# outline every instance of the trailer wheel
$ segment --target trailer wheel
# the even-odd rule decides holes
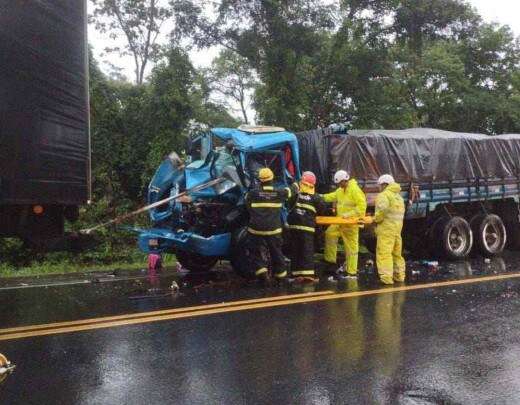
[[[435,227],[433,236],[438,242],[439,253],[449,259],[454,260],[460,260],[466,258],[469,254],[473,245],[473,236],[471,228],[468,222],[463,217],[447,217],[440,220]]]
[[[205,256],[187,251],[183,250],[176,250],[176,257],[180,264],[191,272],[195,273],[199,273],[206,272],[212,269],[217,262],[218,258],[211,256]]]
[[[502,220],[499,216],[493,214],[487,215],[482,214],[474,217],[470,222],[475,239],[477,249],[483,256],[490,257],[498,255],[503,251],[506,244],[507,234],[505,226]]]

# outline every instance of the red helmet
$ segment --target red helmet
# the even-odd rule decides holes
[[[316,177],[314,173],[310,171],[307,171],[302,174],[301,181],[310,185],[315,186],[316,182]]]

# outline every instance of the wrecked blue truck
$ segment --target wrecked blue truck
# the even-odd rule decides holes
[[[239,273],[245,271],[249,254],[245,229],[247,214],[244,203],[244,195],[254,181],[258,169],[267,166],[274,170],[278,185],[285,186],[300,178],[300,170],[312,170],[318,177],[318,192],[328,192],[336,186],[330,183],[335,170],[346,170],[356,179],[367,195],[369,212],[373,212],[374,201],[378,191],[377,180],[381,174],[392,173],[402,189],[402,195],[408,203],[403,232],[404,247],[410,252],[442,257],[452,260],[463,259],[474,252],[488,257],[501,254],[505,246],[520,249],[520,135],[491,136],[457,133],[424,128],[400,130],[353,130],[337,132],[327,129],[313,130],[294,134],[277,127],[247,128],[237,129],[216,128],[191,140],[187,153],[189,159],[183,163],[175,153],[162,163],[150,184],[148,198],[152,203],[222,176],[226,179],[214,187],[191,193],[188,199],[180,199],[150,211],[154,228],[140,232],[139,243],[143,252],[175,252],[181,264],[192,271],[208,270],[220,259],[228,259]],[[369,249],[374,247],[373,229],[365,229],[360,235]]]
[[[160,165],[150,183],[148,191],[148,200],[150,204],[175,195],[215,179],[224,178],[220,183],[189,194],[183,198],[173,200],[162,206],[150,210],[150,218],[153,224],[152,229],[142,230],[139,235],[139,247],[146,253],[174,252],[181,265],[193,272],[209,271],[220,259],[229,260],[236,271],[243,273],[247,271],[248,255],[246,224],[248,219],[244,198],[246,192],[256,181],[256,174],[261,167],[270,167],[275,174],[275,186],[286,186],[300,178],[298,142],[295,135],[280,128],[264,127],[253,127],[239,129],[215,128],[188,141],[187,160],[183,161],[173,152]]]

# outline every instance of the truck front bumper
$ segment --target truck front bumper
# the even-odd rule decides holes
[[[211,236],[207,238],[194,233],[182,231],[177,232],[165,229],[157,228],[153,228],[148,230],[141,230],[138,239],[139,246],[142,251],[146,253],[159,253],[179,249],[206,256],[228,257],[231,243],[231,234],[227,233]]]

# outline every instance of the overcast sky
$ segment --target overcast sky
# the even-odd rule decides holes
[[[473,5],[487,21],[491,21],[498,22],[505,25],[509,25],[514,30],[517,35],[520,35],[520,0],[470,0],[469,3]]]

